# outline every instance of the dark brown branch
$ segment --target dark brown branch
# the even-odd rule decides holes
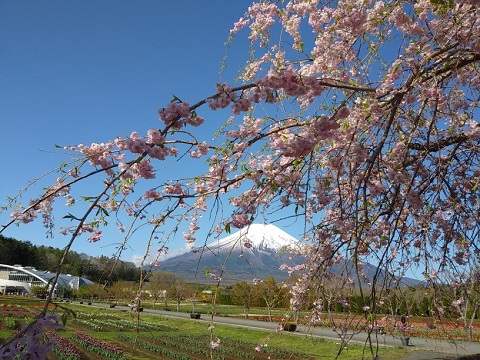
[[[421,151],[434,152],[439,151],[445,148],[455,144],[459,144],[468,140],[468,136],[462,134],[458,134],[460,135],[449,136],[432,143],[427,142],[426,144],[412,143],[408,144],[408,148]]]

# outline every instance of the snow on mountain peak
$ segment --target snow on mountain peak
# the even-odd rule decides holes
[[[212,250],[227,250],[236,247],[259,250],[269,249],[277,252],[285,248],[293,248],[299,245],[299,241],[298,240],[284,231],[272,224],[252,224],[238,231],[223,238],[206,245]]]

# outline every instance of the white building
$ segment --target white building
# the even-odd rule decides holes
[[[10,265],[0,264],[0,294],[27,294],[31,293],[31,287],[36,286],[47,286],[50,288],[52,282],[56,274],[52,272],[38,270],[32,267],[24,267],[20,265]],[[60,295],[65,288],[76,290],[81,286],[93,284],[93,282],[85,278],[70,275],[60,274],[56,283],[54,296]]]

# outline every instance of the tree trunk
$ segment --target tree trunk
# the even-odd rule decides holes
[[[266,305],[267,303],[268,314],[269,322],[272,322],[272,309],[269,303],[267,301]]]

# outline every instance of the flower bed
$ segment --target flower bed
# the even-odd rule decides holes
[[[144,322],[138,322],[125,320],[116,321],[118,325],[119,324],[129,329],[135,329],[137,328],[154,331],[175,331],[179,328],[166,325],[156,323]]]
[[[412,327],[404,334],[414,337],[420,337],[438,339],[444,339],[465,341],[471,339],[468,339],[467,329],[463,326],[454,322],[443,321],[441,322],[435,322],[425,323],[421,322],[412,324]],[[480,331],[477,324],[472,330],[472,336],[471,341],[480,341]]]
[[[0,309],[2,316],[8,317],[18,318],[16,319],[22,318],[26,316],[34,316],[39,313],[38,312],[27,307],[14,304],[0,304]]]
[[[122,318],[117,314],[113,314],[108,312],[96,312],[94,313],[76,312],[77,318],[84,319],[109,319],[118,320]]]
[[[123,355],[124,349],[120,347],[112,345],[106,342],[99,340],[88,334],[80,332],[77,332],[72,335],[72,340],[80,345],[87,350],[95,353],[104,357],[108,359],[117,360],[126,360],[125,356]]]
[[[74,321],[77,323],[81,324],[95,331],[99,332],[104,331],[104,328],[100,325],[95,322],[96,321],[91,320],[87,320],[75,319]]]
[[[91,322],[95,323],[95,324],[100,326],[105,327],[116,330],[117,331],[123,331],[126,329],[124,325],[122,325],[119,321],[113,320],[102,320],[98,319],[100,320],[91,320]]]
[[[81,358],[80,354],[78,350],[73,343],[57,334],[56,332],[48,329],[45,333],[46,339],[54,339],[56,343],[52,351],[58,356],[60,360],[80,360]]]
[[[178,344],[169,342],[161,339],[156,339],[156,341],[160,346],[142,339],[137,338],[133,336],[123,335],[125,334],[119,334],[118,337],[123,340],[131,342],[151,352],[153,352],[163,357],[167,357],[175,359],[184,360],[192,360],[192,357],[170,349],[171,346],[175,349],[178,348]],[[199,348],[189,348],[188,351],[191,352],[198,353]],[[208,356],[208,352],[202,352],[201,355]],[[182,350],[181,348],[178,350]]]
[[[462,341],[480,341],[480,323],[475,322],[470,330],[473,336],[469,340],[468,331],[462,324],[452,321],[432,321],[432,319],[417,317],[410,317],[408,320],[408,329],[403,331],[401,329],[402,324],[399,319],[396,324],[393,319],[386,317],[377,320],[374,327],[366,323],[365,319],[357,318],[353,320],[343,317],[326,317],[315,322],[314,326],[319,327],[336,328],[340,329],[347,324],[349,330],[362,331],[367,331],[371,329],[383,335],[387,334],[400,337],[401,335],[405,336],[438,339],[444,339]],[[300,324],[308,325],[308,317]]]
[[[259,350],[257,344],[227,337],[222,337],[219,345],[215,347],[215,352],[229,357],[227,358],[244,359],[260,359]],[[162,341],[166,338],[176,343],[176,347],[185,349],[185,351],[196,348],[195,353],[200,353],[207,352],[209,355],[209,349],[211,345],[208,345],[210,341],[210,335],[204,335],[173,334],[164,334]],[[301,352],[293,351],[286,351],[269,347],[260,347],[261,352],[265,354],[267,359],[270,355],[271,358],[280,359],[310,359],[309,355]],[[205,348],[200,347],[201,343],[207,344]],[[154,341],[158,342],[159,338],[155,338]]]

